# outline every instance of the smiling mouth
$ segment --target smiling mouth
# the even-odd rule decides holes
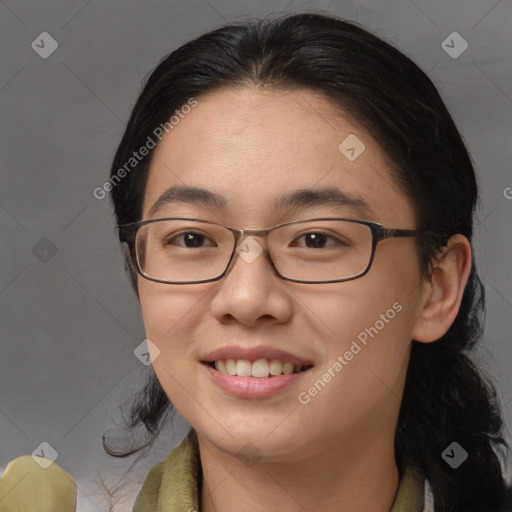
[[[259,359],[252,361],[241,359],[221,359],[214,361],[206,361],[203,363],[225,375],[243,377],[268,378],[283,375],[288,375],[300,373],[309,370],[314,365],[301,365],[275,359]]]

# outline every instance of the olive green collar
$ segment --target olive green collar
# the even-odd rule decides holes
[[[199,495],[200,461],[196,433],[192,429],[179,446],[172,450],[166,458],[151,469],[146,478],[134,504],[133,512],[176,512],[199,511]],[[422,512],[424,501],[424,480],[415,468],[408,466],[405,470],[400,482],[398,491],[391,512]]]

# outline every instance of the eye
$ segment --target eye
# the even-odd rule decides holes
[[[294,240],[304,239],[305,244],[303,245],[295,243],[296,246],[319,249],[327,247],[336,245],[341,246],[348,246],[349,244],[339,239],[321,232],[309,232],[301,235]],[[330,243],[326,243],[330,240]]]
[[[165,246],[175,245],[180,247],[191,248],[205,247],[203,244],[207,241],[213,242],[208,246],[216,246],[215,242],[212,241],[209,237],[204,234],[200,232],[190,231],[187,231],[175,234],[174,234],[165,238],[162,243]],[[178,243],[181,241],[183,243]]]

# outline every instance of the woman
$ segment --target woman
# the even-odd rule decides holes
[[[483,296],[471,249],[472,217],[477,199],[475,175],[468,152],[434,85],[418,67],[396,49],[352,23],[321,15],[299,14],[264,21],[229,25],[189,42],[165,58],[148,79],[132,113],[113,162],[109,188],[134,290],[140,302],[154,373],[132,408],[128,429],[143,425],[154,440],[174,407],[193,427],[183,442],[147,475],[133,511],[359,510],[372,511],[510,511],[510,498],[500,464],[507,450],[495,393],[466,355],[479,339]]]
[[[230,25],[204,35],[173,52],[152,72],[135,106],[112,166],[111,181],[123,168],[128,171],[112,187],[111,195],[135,290],[139,298],[155,373],[132,412],[132,428],[141,423],[155,435],[170,407],[175,407],[193,428],[182,444],[148,475],[134,510],[164,510],[157,497],[202,510],[340,510],[423,510],[426,489],[432,491],[436,511],[508,511],[506,487],[495,448],[505,447],[495,394],[465,354],[479,339],[483,294],[471,252],[472,216],[477,197],[474,171],[467,150],[434,85],[418,67],[396,49],[355,25],[329,16],[299,14],[261,22]],[[136,150],[154,145],[143,159],[130,163]]]

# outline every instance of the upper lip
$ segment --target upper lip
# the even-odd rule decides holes
[[[207,362],[213,362],[219,360],[225,360],[230,359],[255,361],[259,359],[266,359],[270,360],[275,359],[284,362],[289,362],[298,365],[313,365],[311,360],[301,358],[286,351],[270,346],[260,345],[262,346],[254,347],[226,346],[214,350],[202,357],[200,361]]]

